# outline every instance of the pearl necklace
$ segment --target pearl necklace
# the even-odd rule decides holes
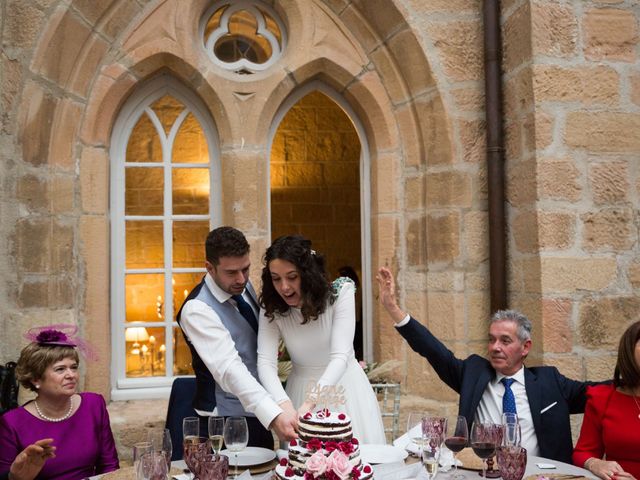
[[[57,418],[48,417],[43,413],[38,404],[36,400],[34,400],[34,405],[37,412],[40,417],[44,420],[51,422],[60,422],[69,418],[71,415],[73,408],[73,403],[71,397],[69,400],[69,408],[65,415],[61,417]]]

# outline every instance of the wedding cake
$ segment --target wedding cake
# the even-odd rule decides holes
[[[275,478],[281,480],[365,480],[373,478],[373,472],[371,466],[361,461],[359,443],[353,436],[350,418],[344,413],[335,412],[324,409],[314,413],[310,412],[299,418],[299,439],[290,441],[288,459],[283,458],[275,470]]]

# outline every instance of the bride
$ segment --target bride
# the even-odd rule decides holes
[[[303,415],[317,407],[324,407],[305,397],[310,382],[317,383],[320,387],[336,385],[344,388],[345,405],[331,405],[330,409],[345,412],[351,417],[354,436],[362,443],[386,444],[383,424],[377,400],[366,376],[354,355],[353,340],[355,329],[355,287],[350,279],[342,277],[331,284],[326,277],[323,258],[312,250],[310,241],[301,236],[284,236],[275,240],[265,253],[260,302],[262,309],[260,314],[258,340],[258,373],[262,384],[286,412]],[[286,392],[280,382],[277,372],[277,358],[280,339],[283,339],[292,361],[292,370],[287,380]]]

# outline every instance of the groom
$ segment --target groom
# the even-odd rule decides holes
[[[257,381],[257,321],[259,310],[255,292],[249,280],[250,259],[248,242],[242,233],[233,227],[218,227],[209,233],[206,240],[206,274],[201,282],[189,294],[177,315],[177,321],[183,332],[192,354],[192,363],[196,376],[196,393],[193,405],[196,412],[205,419],[201,423],[201,429],[206,428],[206,418],[213,415],[246,417],[249,430],[249,445],[273,449],[274,443],[269,427],[273,429],[281,440],[291,440],[297,436],[294,431],[295,418],[284,412]]]

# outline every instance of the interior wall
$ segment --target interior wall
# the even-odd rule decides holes
[[[360,187],[359,169],[360,163],[360,143],[356,132],[347,115],[329,98],[320,92],[313,92],[304,97],[290,109],[281,122],[274,137],[271,154],[271,199],[272,239],[292,233],[302,234],[313,241],[313,248],[324,255],[329,276],[335,279],[339,266],[350,265],[359,273],[361,260]]]

